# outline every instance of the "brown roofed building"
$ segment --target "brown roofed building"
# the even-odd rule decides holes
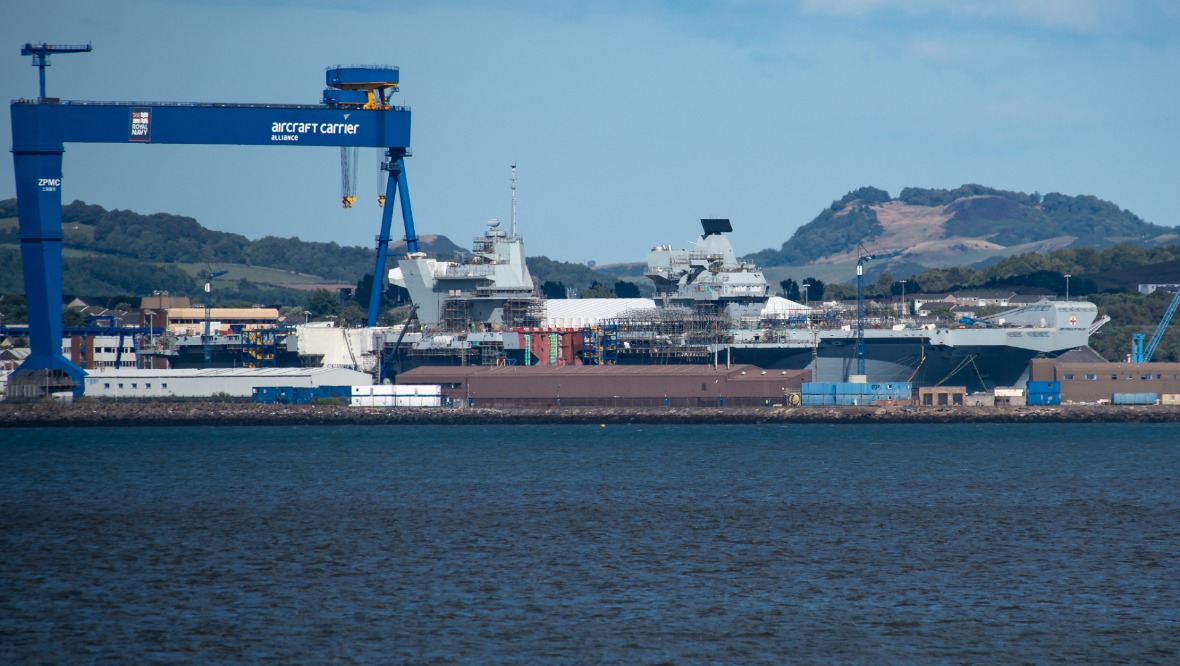
[[[444,399],[454,405],[485,406],[673,406],[678,407],[769,406],[790,404],[791,396],[801,392],[802,383],[811,380],[810,370],[766,370],[750,365],[714,368],[708,365],[604,366],[424,366],[399,374],[396,383],[441,385]]]
[[[1129,363],[1093,362],[1064,362],[1059,359],[1032,359],[1030,363],[1029,381],[1060,381],[1062,402],[1082,402],[1091,403],[1111,400],[1114,393],[1136,394],[1151,393],[1158,395],[1180,393],[1180,362]]]

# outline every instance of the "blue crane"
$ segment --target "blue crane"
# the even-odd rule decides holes
[[[92,51],[92,44],[78,45],[72,45],[37,43],[27,43],[22,47],[21,55],[32,56],[32,65],[39,68],[40,98],[46,99],[46,75],[45,68],[51,65],[48,57],[52,54],[75,53],[88,52]]]
[[[883,251],[873,255],[866,252],[864,246],[860,245],[856,269],[857,301],[857,331],[856,354],[856,374],[865,376],[864,326],[863,281],[864,266],[869,260],[888,258],[901,254],[904,250],[895,250]]]
[[[1141,333],[1134,334],[1132,342],[1132,363],[1148,363],[1151,359],[1177,309],[1180,304],[1180,288],[1175,293],[1163,316],[1157,326],[1150,340],[1145,347],[1144,342],[1145,335]]]
[[[61,215],[62,163],[65,143],[249,145],[332,147],[374,147],[386,151],[382,169],[388,173],[385,198],[399,197],[408,252],[417,252],[419,241],[414,229],[404,163],[410,152],[410,110],[389,104],[389,96],[398,89],[400,74],[396,66],[330,66],[325,74],[326,87],[320,104],[144,103],[64,101],[43,96],[35,100],[21,99],[11,102],[12,148],[18,202],[20,238],[30,331],[30,354],[10,378],[10,386],[22,383],[52,391],[71,390],[81,395],[85,372],[61,354],[62,240]],[[392,220],[392,206],[383,207],[373,284],[383,280]],[[46,65],[50,53],[81,52],[90,48],[27,44],[21,54],[34,56],[34,65]],[[370,303],[368,325],[375,325],[381,289],[375,286]]]
[[[215,278],[225,275],[229,271],[222,271],[214,272],[209,270],[204,275],[205,279],[204,290],[205,295],[204,306],[204,316],[202,342],[204,349],[204,358],[205,368],[212,368],[211,331],[211,303],[212,283]]]

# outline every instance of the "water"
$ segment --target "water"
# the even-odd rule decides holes
[[[997,663],[1180,663],[1180,446],[1174,425],[696,426],[247,427],[0,430],[0,663],[406,663],[414,664]]]

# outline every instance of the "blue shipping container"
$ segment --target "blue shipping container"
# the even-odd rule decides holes
[[[276,387],[254,387],[252,390],[252,399],[254,403],[269,404],[273,404],[277,401],[278,391]]]
[[[1059,381],[1029,381],[1027,384],[1027,393],[1060,393],[1061,386]]]
[[[1158,397],[1156,393],[1114,393],[1112,396],[1112,404],[1119,405],[1154,405]]]
[[[1026,404],[1030,406],[1036,406],[1061,405],[1061,396],[1059,392],[1036,392],[1027,394]]]

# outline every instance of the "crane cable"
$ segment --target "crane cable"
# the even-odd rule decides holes
[[[385,193],[385,179],[383,176],[384,166],[383,151],[379,148],[375,150],[377,166],[377,201],[379,208],[384,208],[386,198]]]
[[[928,355],[923,354],[918,365],[915,367],[913,372],[907,380],[907,382],[912,382],[914,378],[918,373],[920,369],[924,363]]]
[[[949,373],[934,385],[939,386],[957,374],[961,370],[970,364],[975,371],[981,387],[986,388],[986,384],[983,378],[980,370],[975,362],[976,354],[971,354],[966,357]]]
[[[355,174],[357,170],[358,148],[353,146],[340,146],[341,166],[341,200],[343,208],[352,208],[356,198],[356,189]]]

